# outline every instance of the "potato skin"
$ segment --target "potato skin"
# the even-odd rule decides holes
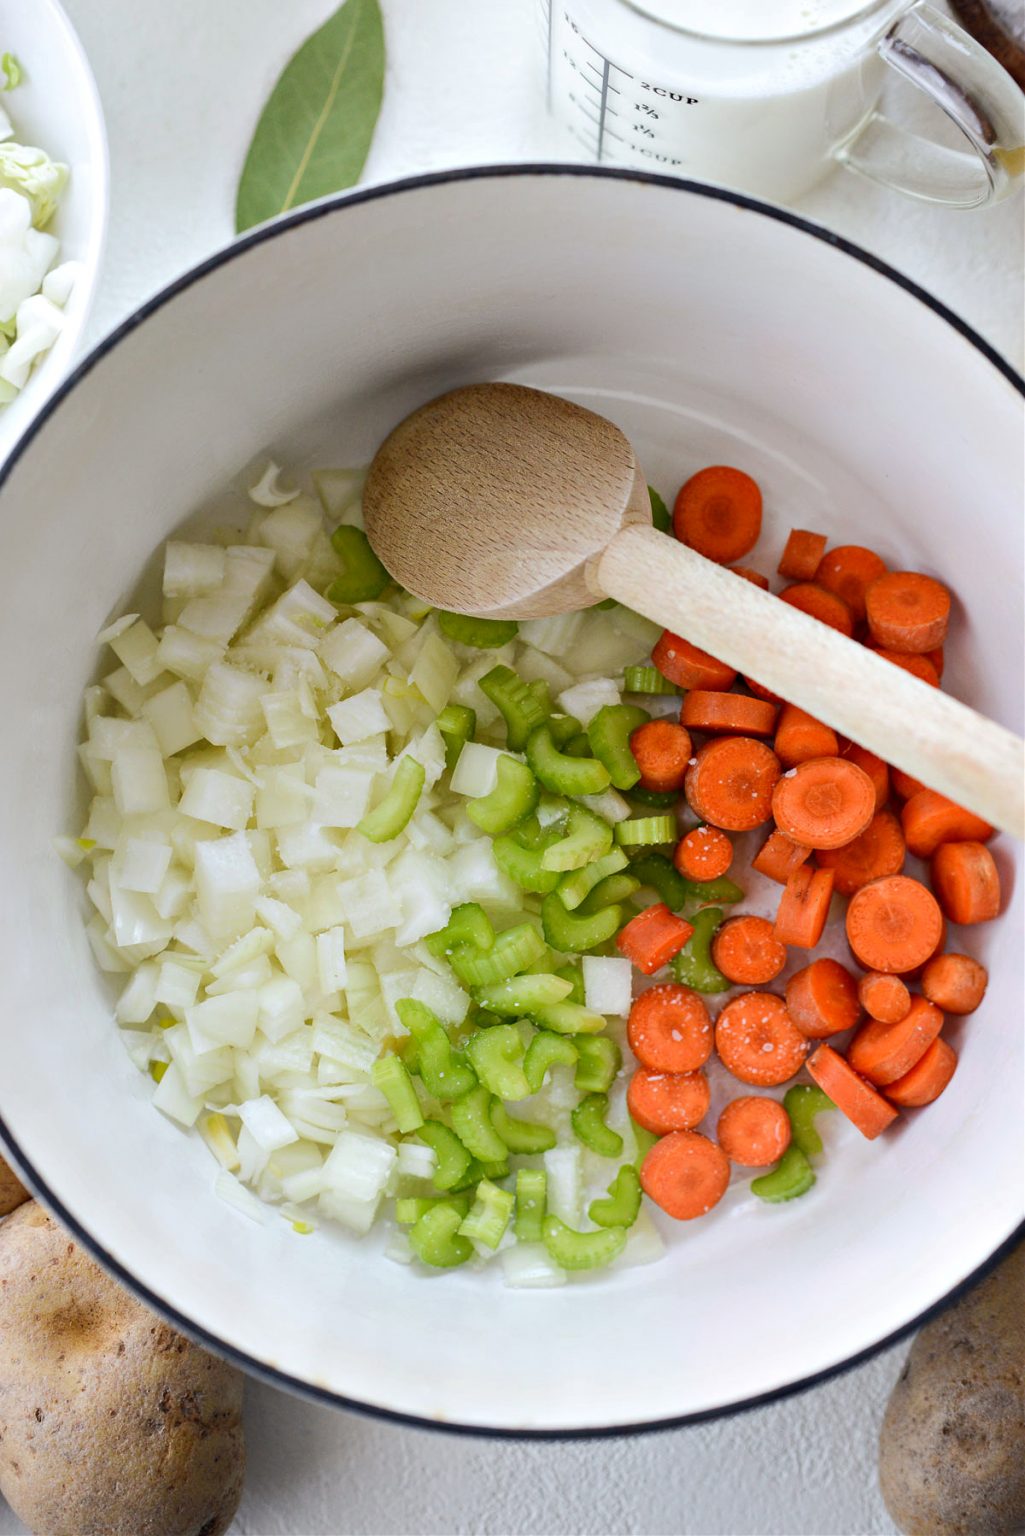
[[[240,1499],[245,1465],[241,1373],[191,1343],[143,1307],[107,1276],[33,1200],[0,1224],[0,1491],[35,1536],[222,1536],[230,1524]]]
[[[918,1334],[888,1404],[880,1435],[880,1487],[889,1512],[906,1536],[1003,1536],[1025,1525],[1025,1248],[1021,1245],[990,1276]]]
[[[0,1217],[6,1216],[31,1197],[4,1159],[0,1156]]]

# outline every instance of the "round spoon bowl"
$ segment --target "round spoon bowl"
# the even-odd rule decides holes
[[[1001,922],[950,937],[990,967],[990,991],[975,1016],[946,1025],[961,1065],[945,1096],[871,1145],[833,1115],[819,1121],[828,1144],[815,1190],[786,1207],[762,1206],[739,1179],[711,1217],[684,1225],[658,1221],[669,1248],[664,1259],[539,1294],[505,1289],[499,1272],[422,1276],[383,1257],[381,1241],[324,1229],[301,1239],[277,1216],[259,1225],[215,1197],[207,1148],[158,1115],[111,1022],[111,986],[95,969],[83,930],[84,893],[50,849],[51,835],[77,829],[75,758],[83,690],[98,666],[94,635],[131,600],[152,604],[153,551],[214,498],[261,453],[298,465],[365,463],[394,423],[445,389],[490,376],[554,390],[616,422],[664,497],[702,464],[735,461],[760,480],[766,499],[765,533],[749,562],[771,572],[791,525],[874,546],[896,567],[924,569],[952,582],[957,602],[948,649],[950,691],[1020,730],[1021,384],[959,321],[875,261],[781,213],[717,191],[644,177],[555,169],[454,173],[317,206],[247,238],[162,294],[86,362],[21,445],[0,489],[0,557],[11,578],[1,619],[0,697],[7,734],[0,799],[5,908],[0,934],[0,1129],[30,1183],[96,1255],[184,1328],[268,1378],[331,1400],[448,1427],[524,1433],[596,1432],[697,1418],[784,1392],[862,1357],[936,1306],[1009,1240],[1022,1218],[1021,850],[996,842],[1008,909]],[[779,890],[751,880],[746,910],[770,913]]]

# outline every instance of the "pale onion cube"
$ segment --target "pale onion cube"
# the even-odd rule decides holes
[[[109,763],[95,757],[85,743],[77,747],[77,754],[83,769],[95,794],[105,796],[112,795],[112,777]]]
[[[599,794],[579,797],[581,803],[603,819],[613,824],[630,817],[633,813],[628,803],[615,789],[609,788]]]
[[[193,890],[191,879],[184,869],[172,864],[165,876],[158,891],[152,898],[155,909],[161,918],[172,919],[180,917],[185,911],[192,899]]]
[[[408,969],[379,975],[379,989],[392,1031],[395,1035],[402,1036],[408,1033],[398,1016],[396,1009],[397,1002],[412,996],[419,974],[417,970]]]
[[[389,762],[386,736],[382,733],[345,748],[336,749],[330,753],[329,763],[352,770],[357,769],[371,771],[375,774],[383,772],[387,769]]]
[[[163,592],[165,596],[180,596],[191,597],[209,594],[219,588],[224,580],[226,560],[224,548],[216,545],[171,540],[165,545]]]
[[[317,935],[316,940],[316,947],[318,974],[322,992],[328,993],[344,989],[346,977],[345,938],[344,926],[339,925]]]
[[[178,1064],[172,1063],[163,1075],[154,1092],[152,1098],[153,1104],[166,1115],[187,1127],[191,1127],[195,1122],[203,1106],[200,1098],[190,1095],[187,1091]]]
[[[188,1009],[196,1003],[201,976],[198,966],[185,964],[182,959],[166,954],[161,960],[155,990],[155,1002],[162,1003],[169,1007]]]
[[[272,977],[272,968],[267,956],[262,956],[220,979],[206,983],[207,997],[223,995],[235,990],[259,988]]]
[[[302,925],[302,919],[299,913],[287,904],[273,897],[261,896],[255,901],[255,910],[257,917],[269,927],[278,938],[289,938],[294,936]]]
[[[282,1178],[282,1189],[287,1199],[298,1204],[316,1197],[322,1193],[324,1184],[322,1166],[319,1162],[315,1167],[303,1168]]]
[[[130,968],[129,964],[118,952],[108,938],[108,924],[100,914],[96,914],[86,925],[86,937],[98,966],[103,971],[109,974],[127,973]]]
[[[367,688],[329,707],[326,712],[336,736],[343,747],[353,744],[387,731],[391,726],[382,704],[380,691],[374,688]]]
[[[602,957],[585,955],[582,960],[582,967],[585,995],[585,1004],[588,1009],[607,1016],[624,1016],[629,1013],[632,999],[632,965],[628,959],[615,957]]]
[[[374,1200],[382,1194],[397,1157],[396,1149],[389,1143],[377,1137],[365,1136],[351,1130],[343,1130],[325,1162],[323,1172],[326,1187],[347,1199],[361,1202]]]
[[[524,643],[548,655],[563,659],[572,653],[574,642],[582,620],[582,613],[568,612],[549,617],[521,622],[518,636]]]
[[[194,1051],[186,1024],[177,1024],[162,1031],[162,1039],[182,1075],[185,1087],[190,1096],[201,1098],[230,1081],[234,1075],[235,1054],[232,1048],[225,1046],[199,1054]]]
[[[396,942],[404,946],[410,945],[447,924],[452,912],[452,901],[447,891],[429,883],[406,884],[401,891],[402,920],[395,933]]]
[[[524,646],[517,659],[516,672],[524,682],[543,681],[547,683],[553,696],[558,695],[573,682],[572,674],[551,657],[529,646]]]
[[[468,1012],[471,1000],[468,994],[449,976],[440,975],[425,968],[419,972],[412,994],[413,998],[423,1003],[445,1024],[457,1025],[462,1023]]]
[[[293,825],[282,827],[276,831],[276,843],[279,860],[290,870],[296,869],[310,872],[324,871],[334,867],[339,851],[328,830],[317,821],[304,821]]]
[[[282,751],[316,742],[319,738],[317,720],[304,711],[302,698],[298,689],[264,694],[261,704],[268,732],[275,747]]]
[[[209,668],[224,655],[224,642],[197,634],[176,625],[169,625],[163,630],[158,647],[158,655],[163,670],[193,682],[201,682]]]
[[[217,769],[199,766],[192,771],[178,807],[181,814],[225,829],[240,831],[245,828],[252,814],[254,799],[254,786],[244,779]]]
[[[431,1179],[437,1165],[437,1158],[433,1149],[421,1143],[413,1141],[403,1141],[398,1144],[396,1170],[400,1176],[426,1180]]]
[[[413,818],[407,825],[406,836],[411,846],[444,857],[453,851],[455,842],[451,831],[434,811],[418,808]]]
[[[360,621],[354,618],[347,618],[320,641],[319,654],[325,665],[349,687],[356,689],[363,687],[380,671],[390,654],[388,647]]]
[[[514,909],[522,906],[522,892],[499,869],[494,860],[490,840],[480,839],[461,846],[448,862],[447,869],[454,901],[470,901],[489,902]]]
[[[499,750],[480,743],[468,742],[463,747],[452,775],[450,786],[453,792],[477,799],[488,794],[497,786],[498,761],[506,754]]]
[[[123,889],[151,895],[158,893],[171,863],[172,851],[168,844],[130,836],[126,841],[119,861],[118,880]]]
[[[101,796],[95,796],[90,805],[89,814],[82,836],[101,848],[113,849],[120,835],[122,824],[122,819],[115,806],[112,798]]]
[[[547,1211],[572,1227],[579,1226],[581,1210],[581,1159],[579,1146],[558,1146],[542,1154],[547,1181]]]
[[[144,686],[137,684],[125,667],[120,666],[103,678],[103,688],[95,691],[87,689],[87,719],[103,712],[102,708],[89,710],[89,697],[105,692],[130,715],[138,716],[144,703],[167,685],[168,678],[164,670],[150,683]]]
[[[435,634],[429,632],[420,647],[416,660],[409,673],[409,681],[419,692],[434,712],[439,713],[448,702],[459,671],[459,664],[451,649]]]
[[[67,260],[50,269],[43,279],[41,291],[44,297],[62,309],[67,304],[76,283],[83,269],[82,263],[75,260]]]
[[[200,1118],[197,1128],[203,1140],[224,1169],[230,1173],[235,1172],[240,1166],[236,1145],[224,1115],[209,1112]]]
[[[303,495],[297,490],[273,492],[277,497],[285,498],[261,521],[257,535],[259,542],[274,551],[278,570],[287,582],[294,579],[312,551],[317,536],[322,530],[323,521],[320,507],[311,497]],[[261,484],[267,480],[267,473],[277,467],[269,465]]]
[[[432,723],[426,730],[408,744],[399,756],[410,756],[424,767],[425,772],[424,791],[430,791],[440,779],[446,768],[446,751],[444,741],[436,725]]]
[[[264,830],[274,830],[299,823],[305,820],[309,812],[312,797],[301,762],[263,767],[259,773],[255,799],[255,816],[257,828]]]
[[[371,770],[332,765],[321,768],[317,773],[314,798],[311,815],[321,825],[340,828],[354,828],[365,815],[369,804],[371,789],[375,775]]]
[[[88,749],[91,755],[102,761],[112,761],[120,750],[131,747],[158,750],[158,742],[155,732],[147,721],[122,719],[117,717],[97,715],[90,722]]]
[[[158,642],[148,624],[140,618],[108,642],[111,648],[137,684],[144,685],[154,680],[163,668],[158,653]]]
[[[267,1151],[272,1151],[299,1140],[298,1134],[269,1095],[262,1095],[258,1098],[242,1103],[239,1107],[239,1115],[246,1128],[260,1147]]]
[[[286,1038],[302,1027],[305,1020],[303,992],[296,980],[286,975],[277,975],[260,987],[258,994],[258,1022],[260,1030],[268,1040],[275,1042]]]
[[[368,1073],[380,1053],[380,1044],[368,1036],[357,1024],[325,1014],[318,1014],[314,1021],[313,1034],[313,1049],[319,1055],[339,1063],[354,1072],[363,1074]]]
[[[128,891],[112,885],[110,892],[112,914],[111,925],[114,940],[119,948],[127,949],[135,946],[152,944],[159,948],[164,947],[171,937],[172,924],[158,915],[150,898],[144,894]]]
[[[551,1288],[566,1284],[567,1273],[553,1261],[543,1243],[521,1243],[501,1250],[500,1258],[506,1285],[512,1288]]]
[[[563,712],[578,719],[585,728],[602,707],[618,705],[621,701],[619,686],[610,678],[597,678],[589,681],[577,683],[565,689],[559,694],[557,702]]]
[[[261,677],[223,662],[215,662],[206,672],[195,709],[195,720],[207,740],[215,745],[244,745],[253,743],[264,730],[264,719],[261,701],[267,685]]]
[[[414,1253],[407,1233],[402,1228],[394,1228],[389,1231],[387,1241],[382,1251],[383,1257],[393,1262],[405,1265],[412,1264]]]
[[[265,927],[255,927],[247,933],[236,939],[227,947],[210,967],[211,973],[218,978],[229,976],[250,966],[256,961],[270,953],[274,945],[273,937]]]
[[[260,889],[260,875],[245,833],[237,832],[224,838],[197,843],[195,847],[195,879],[200,919],[213,936],[231,937],[251,927],[255,914],[254,903]]]
[[[145,1024],[151,1016],[155,1005],[155,993],[159,969],[154,961],[146,961],[137,969],[120,995],[115,1010],[115,1019],[120,1025]]]
[[[339,883],[337,893],[346,923],[356,938],[364,939],[394,928],[399,920],[400,912],[388,881],[381,870],[371,870],[364,875]]]
[[[142,702],[142,713],[151,725],[164,758],[180,753],[203,738],[196,723],[191,696],[185,682],[179,681]]]
[[[316,944],[313,936],[303,930],[290,939],[279,940],[275,947],[275,953],[282,968],[288,976],[295,980],[304,993],[311,991],[317,984],[318,973],[317,964]]]
[[[357,1235],[365,1235],[372,1227],[380,1205],[381,1195],[376,1196],[368,1200],[356,1200],[350,1199],[332,1190],[327,1190],[319,1197],[318,1208],[324,1215],[348,1228]]]
[[[304,915],[307,928],[314,933],[343,924],[347,918],[340,894],[340,880],[334,872],[314,875],[310,882],[310,892]]]
[[[186,1023],[193,1050],[198,1054],[228,1045],[243,1050],[251,1046],[256,1032],[259,1010],[259,996],[257,991],[242,991],[206,999],[186,1009]]]
[[[155,1040],[151,1030],[138,1030],[130,1028],[120,1028],[119,1033],[121,1041],[134,1065],[141,1071],[146,1071],[152,1059],[164,1059],[163,1056],[155,1056],[161,1043]]]
[[[245,638],[245,644],[269,642],[279,645],[314,649],[328,626],[333,624],[337,616],[334,606],[318,594],[305,580],[300,579],[277,599],[256,622]]]

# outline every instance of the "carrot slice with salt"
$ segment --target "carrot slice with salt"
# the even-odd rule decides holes
[[[719,878],[727,873],[732,863],[734,853],[733,844],[727,835],[718,828],[702,824],[690,831],[678,842],[674,851],[673,861],[678,871],[687,879],[700,882]]]
[[[851,1041],[847,1053],[848,1064],[876,1086],[884,1086],[905,1075],[918,1061],[939,1034],[944,1021],[942,1011],[924,998],[915,996],[904,1019],[889,1024],[872,1019],[863,1024]]]
[[[793,872],[810,857],[812,849],[795,843],[778,830],[774,830],[752,862],[752,868],[780,884],[785,885]]]
[[[705,1074],[700,1071],[681,1073],[654,1072],[642,1066],[633,1074],[627,1092],[627,1105],[632,1118],[645,1129],[657,1135],[664,1135],[673,1131],[693,1129],[704,1117],[710,1104],[710,1088]]]
[[[822,1039],[842,1032],[856,1025],[861,1014],[856,984],[853,975],[835,959],[823,957],[814,961],[792,976],[786,987],[786,1005],[791,1018],[807,1039]]]
[[[969,841],[984,842],[992,836],[995,829],[979,816],[959,806],[934,790],[924,788],[906,800],[901,815],[901,819],[908,851],[917,857],[929,858],[942,843]]]
[[[728,831],[750,831],[770,819],[772,812],[772,794],[780,774],[780,765],[774,753],[764,743],[748,737],[724,737],[706,743],[698,752],[687,773],[685,784],[685,795],[690,806],[700,819]]]
[[[778,712],[777,706],[761,699],[735,693],[694,689],[688,692],[683,701],[680,718],[683,726],[691,730],[713,733],[755,737],[772,735]]]
[[[904,1076],[889,1084],[886,1089],[887,1098],[903,1107],[922,1107],[935,1101],[948,1085],[957,1067],[957,1055],[951,1046],[942,1037],[935,1039],[917,1063]]]
[[[777,1100],[763,1096],[747,1095],[733,1100],[725,1106],[718,1119],[716,1134],[720,1146],[732,1162],[745,1167],[766,1167],[781,1158],[791,1141],[791,1125],[786,1111]]]
[[[627,1036],[630,1047],[640,1063],[655,1072],[670,1073],[692,1072],[703,1066],[713,1052],[714,1036],[710,1015],[702,998],[690,988],[677,984],[664,984],[647,989],[634,1000],[628,1017]]]
[[[715,1026],[716,1050],[724,1066],[739,1080],[757,1086],[776,1086],[792,1078],[802,1066],[809,1043],[790,1017],[784,1001],[774,994],[752,990],[734,999],[721,1011]]]
[[[869,585],[887,572],[886,563],[873,551],[863,546],[848,545],[837,547],[827,552],[820,562],[814,577],[818,584],[842,599],[847,605],[856,623],[863,621],[865,616],[865,593]]]
[[[857,891],[849,903],[846,918],[846,932],[852,952],[867,969],[898,974],[914,971],[934,954],[943,936],[943,915],[934,896],[922,883],[905,875],[894,875],[874,880]]]
[[[716,933],[712,943],[713,963],[728,980],[736,984],[757,986],[772,980],[784,969],[787,959],[786,946],[775,936],[772,925],[766,918],[750,915],[740,915],[727,921]]]
[[[835,731],[794,705],[786,702],[780,712],[773,747],[781,763],[788,768],[810,759],[836,756],[840,753],[838,739]]]
[[[819,1045],[807,1062],[807,1069],[811,1077],[841,1111],[867,1139],[874,1139],[897,1118],[897,1111],[830,1046],[824,1043]]]
[[[737,676],[737,671],[666,629],[655,644],[652,653],[653,663],[666,679],[680,687],[729,690]]]
[[[877,644],[895,652],[921,654],[942,646],[946,636],[951,606],[950,592],[942,583],[920,572],[889,572],[876,579],[866,590],[866,615],[870,633]]]
[[[730,1166],[727,1156],[715,1142],[697,1132],[683,1130],[667,1135],[650,1149],[640,1169],[640,1182],[645,1193],[670,1216],[681,1221],[703,1216],[721,1200],[729,1184]]]
[[[867,828],[875,813],[875,790],[867,774],[848,759],[836,757],[809,760],[790,769],[780,778],[773,791],[772,812],[778,828],[795,842],[817,849],[834,849],[849,843]]]
[[[905,844],[900,822],[890,810],[877,811],[868,826],[861,834],[843,847],[819,852],[818,861],[822,867],[832,869],[835,875],[835,888],[839,894],[850,895],[875,878],[901,873],[905,860]]]
[[[936,956],[928,961],[922,972],[921,985],[923,994],[946,1014],[966,1015],[975,1011],[983,1000],[988,982],[987,969],[973,958],[963,954],[951,953]]]
[[[878,972],[868,972],[858,982],[858,997],[861,1005],[871,1018],[885,1024],[894,1024],[905,1018],[911,1007],[911,995],[904,980],[897,975]]]

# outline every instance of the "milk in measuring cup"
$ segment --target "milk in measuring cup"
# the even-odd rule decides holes
[[[717,182],[782,202],[796,198],[834,167],[836,148],[855,133],[872,111],[881,91],[884,68],[874,42],[908,0],[638,0],[541,0],[541,17],[547,40],[550,108],[583,156],[603,164],[638,167]]]

